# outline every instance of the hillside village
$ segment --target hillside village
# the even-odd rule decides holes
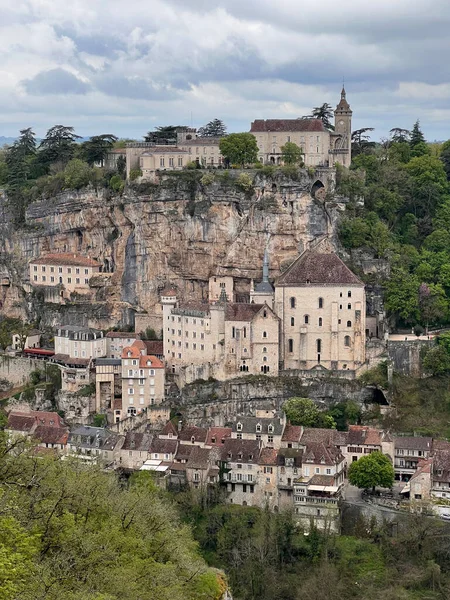
[[[95,462],[126,475],[139,470],[153,472],[160,487],[172,490],[191,488],[203,495],[220,494],[227,503],[280,510],[292,509],[306,528],[312,523],[319,528],[339,533],[341,509],[348,486],[347,474],[351,464],[376,451],[389,458],[399,484],[396,506],[413,510],[426,504],[438,514],[446,514],[446,494],[450,493],[450,443],[430,437],[396,435],[379,427],[350,424],[347,431],[291,425],[282,408],[274,406],[270,396],[255,403],[248,411],[230,418],[219,408],[213,416],[184,421],[183,411],[173,414],[184,387],[204,381],[232,382],[244,378],[319,380],[354,381],[385,363],[389,348],[395,345],[380,303],[366,297],[366,284],[339,256],[331,238],[322,235],[308,241],[275,278],[272,274],[273,237],[267,230],[262,263],[254,268],[261,275],[238,290],[234,276],[223,274],[219,263],[200,301],[186,296],[186,291],[167,284],[159,287],[158,324],[162,333],[147,340],[143,332],[98,329],[65,321],[54,325],[53,344],[41,347],[42,332],[33,328],[13,336],[9,361],[27,359],[47,376],[47,365],[58,370],[61,382],[56,401],[63,418],[36,395],[32,407],[22,394],[9,404],[6,430],[12,438],[21,434],[33,438],[41,450]],[[325,203],[325,194],[333,192],[337,164],[351,165],[351,111],[344,88],[335,111],[335,130],[328,130],[319,119],[253,121],[250,130],[257,140],[260,164],[281,165],[283,143],[296,142],[303,150],[303,164],[315,172],[308,197],[317,203]],[[28,294],[40,295],[44,303],[55,307],[93,302],[98,284],[113,277],[113,268],[108,268],[92,253],[56,251],[42,253],[28,260],[28,280],[23,285]],[[125,161],[127,177],[138,168],[140,181],[157,182],[163,171],[184,170],[190,160],[207,169],[225,166],[217,138],[197,138],[194,128],[178,128],[176,144],[135,143],[107,155],[106,162],[115,167],[119,158]],[[429,343],[429,333],[422,342]]]

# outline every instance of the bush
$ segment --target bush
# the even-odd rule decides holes
[[[64,179],[65,187],[69,189],[81,189],[89,184],[93,172],[87,163],[79,159],[72,159],[67,165],[64,171]]]
[[[122,192],[124,188],[124,182],[120,176],[121,175],[115,174],[117,175],[112,176],[109,181],[109,187],[114,191],[118,193]]]
[[[245,173],[241,173],[238,177],[236,181],[236,186],[241,189],[247,193],[253,190],[253,181],[249,174]]]
[[[34,386],[40,383],[44,378],[44,373],[39,370],[35,370],[30,373],[30,384]]]
[[[129,177],[131,181],[135,181],[137,178],[142,177],[142,173],[141,169],[131,169],[130,171],[130,175]]]
[[[215,176],[214,173],[206,173],[201,177],[200,181],[202,185],[206,187],[207,186],[211,185],[215,180]]]
[[[79,390],[76,394],[77,396],[84,397],[93,395],[96,391],[96,385],[93,381]]]

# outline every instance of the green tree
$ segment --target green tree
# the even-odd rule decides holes
[[[417,278],[401,268],[394,268],[389,279],[385,285],[385,308],[392,314],[409,324],[414,324],[418,319],[420,314],[419,310],[418,291],[420,283]]]
[[[446,173],[448,181],[449,179],[450,181],[450,139],[442,144],[440,155],[440,159],[444,165],[444,169]]]
[[[420,128],[420,122],[418,118],[415,123],[411,132],[409,143],[410,143],[411,148],[413,148],[419,144],[424,143],[426,142],[425,138]]]
[[[239,164],[243,167],[247,164],[252,164],[256,162],[258,149],[256,138],[250,133],[232,133],[220,140],[219,146],[221,154],[229,164]]]
[[[116,174],[111,177],[109,181],[109,187],[114,191],[119,193],[123,191],[125,184],[124,180],[122,178],[119,174]]]
[[[436,345],[426,350],[422,359],[422,365],[424,372],[436,376],[447,375],[450,371],[450,355],[443,345]]]
[[[334,126],[332,125],[331,120],[334,115],[333,109],[331,105],[327,103],[324,103],[320,106],[312,109],[311,118],[318,119],[322,121],[324,125],[324,127],[330,130],[334,130]]]
[[[88,185],[92,175],[92,171],[87,163],[79,159],[72,159],[67,165],[64,171],[64,177],[65,187],[69,189],[79,189]]]
[[[287,418],[293,425],[302,425],[306,427],[314,427],[335,428],[336,424],[333,417],[321,411],[311,399],[305,398],[294,397],[289,399],[284,403],[283,408]]]
[[[352,155],[356,156],[362,153],[370,152],[375,146],[375,142],[371,141],[368,132],[375,130],[371,127],[366,127],[353,131],[351,135]]]
[[[445,292],[442,286],[438,284],[428,284],[422,283],[419,288],[419,307],[421,315],[421,320],[427,329],[431,323],[431,325],[441,323],[447,321],[449,307]]]
[[[298,145],[293,142],[286,142],[286,144],[281,147],[282,158],[284,163],[288,165],[298,165],[302,160],[302,154],[303,156],[302,150]]]
[[[39,161],[48,168],[52,165],[55,165],[61,171],[73,157],[75,152],[76,142],[80,137],[74,133],[74,128],[69,126],[55,125],[48,130],[45,137],[41,142],[39,148]]]
[[[157,126],[154,131],[149,131],[144,137],[144,141],[157,144],[177,144],[177,131],[184,128],[180,126]]]
[[[84,142],[81,146],[81,154],[84,160],[92,167],[97,162],[102,168],[106,157],[109,151],[110,152],[118,138],[114,135],[110,134],[103,134],[91,137],[88,141]]]
[[[395,127],[390,130],[391,140],[396,143],[401,143],[408,142],[412,133],[409,130],[401,128]]]
[[[117,171],[121,178],[125,180],[126,168],[126,159],[124,156],[120,155],[117,160],[116,167],[117,165]]]
[[[14,600],[19,597],[28,597],[21,594],[25,594],[33,583],[33,577],[35,569],[33,562],[37,556],[39,548],[39,536],[26,531],[14,517],[10,516],[0,516],[0,600]]]
[[[376,487],[391,488],[394,481],[394,469],[389,458],[379,451],[375,451],[368,455],[362,457],[357,461],[351,463],[348,472],[348,476],[349,482],[353,485],[366,490],[371,489],[374,491]]]
[[[209,122],[204,126],[199,129],[197,133],[199,137],[224,137],[227,132],[227,128],[223,121],[216,118]]]

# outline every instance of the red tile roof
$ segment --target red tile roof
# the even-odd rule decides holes
[[[179,433],[179,437],[180,441],[185,441],[192,442],[192,438],[194,438],[194,441],[203,443],[206,441],[207,433],[207,429],[193,426],[187,426],[182,428],[182,429]]]
[[[49,426],[40,425],[34,430],[33,437],[38,440],[42,443],[51,444],[59,444],[66,445],[68,440],[69,433],[68,428],[64,428]]]
[[[276,284],[280,286],[326,285],[341,285],[362,286],[364,285],[336,254],[322,254],[317,252],[305,251],[296,259],[280,277]]]
[[[295,426],[288,423],[285,427],[282,437],[282,442],[299,442],[301,436],[303,431],[303,426]]]
[[[151,355],[164,355],[163,342],[162,340],[144,340],[144,343],[147,349],[148,354]]]
[[[344,457],[340,450],[335,446],[328,446],[323,443],[308,443],[303,455],[303,463],[334,465],[342,461]]]
[[[154,438],[151,443],[150,450],[152,453],[167,454],[175,454],[178,446],[178,441],[176,440]]]
[[[140,368],[146,368],[163,369],[164,366],[160,359],[155,356],[144,354],[142,354],[142,351],[147,352],[147,349],[145,344],[141,339],[137,340],[130,346],[125,347],[122,352],[122,359],[130,358],[139,359],[139,364]],[[146,365],[149,360],[152,365]]]
[[[95,260],[85,256],[72,253],[50,253],[30,261],[30,264],[53,265],[83,266],[88,267],[101,267],[100,263]]]
[[[11,412],[8,417],[7,429],[15,431],[28,432],[32,430],[36,423],[34,417],[27,413],[13,413]]]
[[[349,428],[347,441],[349,446],[356,445],[376,445],[381,446],[382,438],[379,431],[371,427],[365,426],[350,425]]]
[[[257,463],[260,455],[260,443],[255,440],[241,440],[228,438],[222,448],[222,460],[234,462]]]
[[[208,431],[207,439],[205,444],[209,446],[211,445],[222,446],[226,439],[231,437],[232,428],[226,427],[211,427]]]
[[[277,463],[277,450],[273,448],[270,448],[266,447],[261,450],[261,453],[258,462],[258,464],[263,465],[276,465]]]
[[[299,119],[269,119],[265,120],[259,119],[252,122],[250,132],[254,133],[273,132],[322,132],[326,131],[322,121],[319,119]]]
[[[261,304],[233,303],[227,303],[225,310],[225,319],[229,321],[243,321],[250,322],[264,307],[273,315],[272,311],[267,305]]]
[[[168,421],[165,425],[161,432],[161,435],[165,435],[172,434],[175,439],[178,435],[178,432],[176,427],[175,426],[172,421]]]

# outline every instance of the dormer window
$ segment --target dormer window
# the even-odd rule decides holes
[[[174,436],[173,435],[170,431],[168,434],[168,438],[170,439]]]
[[[127,356],[129,357],[133,356],[132,355],[131,351],[128,351]]]
[[[214,437],[211,438],[211,443],[215,444],[216,442],[216,438]]]
[[[241,451],[239,454],[238,452],[238,460],[242,460],[243,455],[242,455]]]
[[[147,366],[151,366],[151,362],[149,359],[147,362]]]
[[[262,429],[261,424],[258,423],[256,426],[256,432],[260,433]]]
[[[228,452],[227,457],[229,459],[233,458],[232,457],[232,453],[230,452]]]
[[[253,460],[253,454],[251,454],[250,453],[249,458],[250,461]]]
[[[238,422],[240,423],[237,423],[237,431],[242,431],[242,423]]]
[[[195,438],[193,435],[191,438],[191,443],[194,444],[195,442]]]
[[[268,431],[269,433],[273,433],[274,429],[274,428],[272,424],[271,423],[268,427]]]

